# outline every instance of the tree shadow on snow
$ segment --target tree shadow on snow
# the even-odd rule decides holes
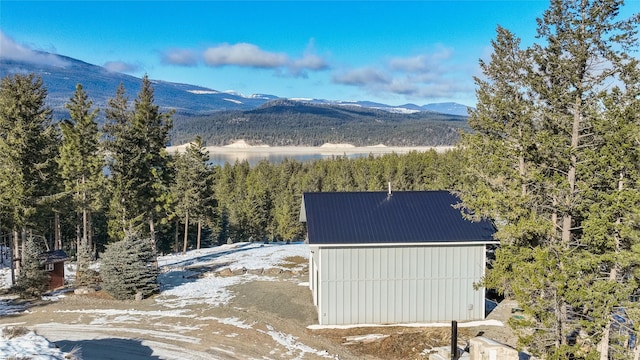
[[[200,278],[203,274],[208,273],[215,272],[225,267],[229,267],[233,261],[219,262],[214,261],[221,257],[253,249],[256,247],[251,247],[252,243],[241,243],[234,247],[227,250],[222,251],[189,258],[185,260],[166,265],[160,264],[161,268],[168,268],[168,271],[161,271],[158,278],[160,285],[162,291],[166,291],[187,283],[193,282]]]
[[[114,338],[106,338],[104,339],[84,340],[74,341],[68,340],[56,341],[55,343],[63,352],[70,352],[77,355],[80,359],[105,360],[120,360],[124,359],[131,360],[156,359],[162,359],[158,356],[153,356],[153,351],[150,347],[143,345],[141,340]]]
[[[255,244],[249,242],[245,243],[241,243],[235,244],[235,246],[226,250],[218,252],[205,254],[198,256],[191,257],[182,261],[176,262],[166,266],[174,267],[178,268],[179,267],[189,268],[193,266],[203,262],[212,261],[222,256],[229,255],[235,253],[252,249],[256,248],[251,246]],[[199,250],[192,250],[189,252],[197,251]],[[208,249],[202,249],[205,250],[210,250]]]

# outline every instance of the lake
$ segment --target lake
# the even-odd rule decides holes
[[[390,147],[378,145],[378,146],[357,147],[346,144],[328,144],[318,147],[281,147],[259,146],[250,146],[245,143],[236,144],[236,146],[231,145],[219,147],[206,147],[210,157],[209,165],[218,165],[222,166],[226,163],[234,164],[237,161],[242,161],[247,160],[252,167],[262,160],[266,160],[272,163],[277,164],[288,158],[301,162],[344,156],[351,158],[365,157],[371,155],[376,156],[393,153],[402,154],[408,153],[412,151],[424,152],[434,150],[441,152],[453,148],[444,146],[434,147]],[[168,148],[169,151],[184,151],[185,145]]]

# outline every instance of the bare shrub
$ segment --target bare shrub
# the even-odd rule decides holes
[[[25,327],[16,326],[14,327],[6,327],[2,329],[2,334],[4,338],[10,339],[18,337],[25,335],[31,331]]]

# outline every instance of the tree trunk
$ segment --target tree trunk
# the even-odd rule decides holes
[[[155,230],[155,226],[153,216],[150,216],[148,221],[149,223],[150,241],[151,239],[152,247],[153,251],[156,252],[156,245]]]
[[[23,226],[21,232],[21,238],[20,251],[17,253],[19,254],[18,261],[18,275],[19,277],[23,266],[23,260],[25,252],[26,246],[27,231],[26,227]]]
[[[188,232],[189,218],[189,214],[187,210],[185,217],[184,233],[183,244],[183,253],[186,253],[187,249],[188,241]]]
[[[76,225],[76,253],[79,252],[82,246],[81,226],[81,225],[82,224],[78,223]]]
[[[17,228],[14,227],[13,231],[12,244],[12,254],[13,252],[12,263],[15,271],[15,275],[19,277],[20,269],[20,257],[19,238]]]
[[[61,228],[60,221],[60,215],[58,211],[54,212],[54,235],[55,241],[54,250],[58,250],[62,249]]]
[[[158,260],[158,255],[156,243],[155,232],[155,228],[153,216],[149,216],[149,221],[150,237],[152,249],[154,256],[154,264],[156,271],[159,267]]]
[[[83,215],[82,222],[83,230],[82,245],[84,246],[88,246],[88,211],[86,201],[85,177],[85,176],[83,174],[81,179],[82,185],[82,217]]]
[[[561,306],[561,302],[557,298],[557,289],[554,300],[555,308],[555,345],[556,349],[559,349],[563,343],[563,322],[561,321],[562,315]]]
[[[610,331],[613,320],[612,316],[609,315],[602,338],[598,346],[600,353],[600,360],[608,360],[609,356]],[[614,234],[613,238],[615,242],[615,252],[614,263],[610,271],[609,281],[615,282],[618,281],[619,268],[618,257],[621,250],[620,234],[616,231]],[[620,172],[617,190],[620,193],[624,188],[624,184],[625,172]],[[618,217],[615,222],[616,226],[617,230],[622,222],[622,218]]]
[[[16,281],[16,270],[14,254],[15,254],[13,244],[10,243],[9,250],[10,261],[11,275],[11,286],[15,285]],[[17,236],[17,232],[14,227],[13,235],[13,239],[10,238],[9,241],[15,243]]]
[[[83,246],[87,246],[89,245],[88,236],[88,211],[85,209],[83,209],[83,223],[82,228],[83,226],[82,240],[82,244]]]
[[[90,260],[95,260],[95,246],[93,242],[93,235],[92,216],[92,212],[88,210],[87,214],[88,218],[88,228],[87,235],[88,233],[87,246],[89,250],[90,248],[91,253]]]
[[[198,225],[197,232],[197,249],[199,250],[201,246],[201,236],[202,222],[199,218],[197,225]]]
[[[177,217],[176,218],[175,225],[174,244],[174,249],[176,253],[179,251],[179,221]]]

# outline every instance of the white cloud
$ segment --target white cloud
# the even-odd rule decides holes
[[[295,60],[291,61],[291,67],[295,69],[305,69],[318,71],[319,70],[324,70],[328,68],[328,64],[325,59],[315,54],[305,54],[302,58]]]
[[[171,49],[164,51],[161,55],[161,61],[166,64],[178,65],[185,66],[193,66],[197,65],[198,61],[198,55],[195,51],[186,49]]]
[[[306,77],[306,70],[316,71],[320,71],[329,69],[329,65],[327,61],[322,57],[316,54],[315,47],[315,41],[312,37],[309,42],[304,52],[302,57],[298,59],[292,60],[289,65],[289,70],[292,75],[297,76],[301,76]]]
[[[287,65],[290,60],[286,54],[280,53],[268,52],[261,49],[256,45],[245,43],[240,43],[232,45],[226,43],[215,47],[208,48],[204,53],[204,59],[206,64],[210,66],[220,66],[231,65],[252,67],[261,68],[277,68]]]
[[[415,73],[435,72],[440,70],[443,66],[443,63],[452,58],[453,49],[441,47],[436,52],[425,54],[421,54],[410,57],[398,57],[390,59],[388,63],[389,68],[393,70]]]
[[[62,67],[64,67],[68,64],[62,58],[53,54],[33,50],[27,46],[16,43],[13,39],[7,36],[0,29],[0,58],[29,62],[30,63],[48,65]]]
[[[382,84],[388,84],[392,81],[391,77],[382,70],[371,67],[360,68],[346,71],[339,73],[333,76],[333,82],[340,84],[368,87],[375,86]]]
[[[141,68],[137,65],[128,63],[120,61],[111,61],[104,64],[103,67],[112,72],[129,73],[135,72],[139,70]]]
[[[472,94],[473,86],[468,80],[472,78],[473,69],[456,66],[453,49],[439,46],[436,51],[405,57],[394,57],[375,65],[364,66],[359,68],[339,71],[334,74],[332,78],[333,83],[356,87],[360,88],[366,92],[381,97],[403,96],[409,99],[453,99],[458,97],[462,94]]]
[[[214,67],[231,66],[257,68],[274,70],[275,75],[282,76],[306,77],[308,71],[321,71],[330,68],[327,60],[315,53],[313,38],[300,58],[294,58],[285,53],[267,51],[254,44],[244,43],[230,44],[226,43],[205,49],[200,55],[197,50],[185,49],[170,49],[161,53],[161,61],[166,64],[185,66],[196,66],[200,60],[208,66]]]

